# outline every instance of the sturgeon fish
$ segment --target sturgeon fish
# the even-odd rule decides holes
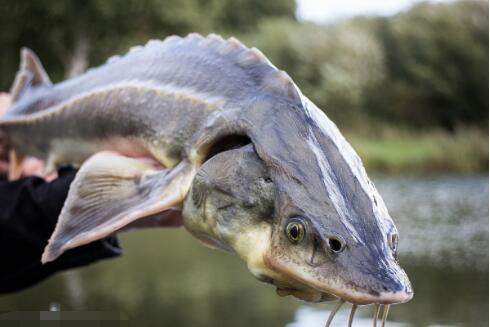
[[[369,179],[360,159],[332,121],[303,94],[285,72],[278,69],[256,48],[248,48],[234,38],[226,40],[216,35],[203,36],[191,34],[184,38],[173,36],[133,48],[125,56],[117,56],[77,77],[55,84],[51,83],[38,58],[28,49],[21,50],[21,66],[11,89],[13,103],[0,121],[18,158],[29,155],[45,160],[51,170],[68,163],[80,168],[71,186],[56,227],[42,257],[44,263],[54,260],[65,251],[107,236],[134,222],[157,216],[163,217],[170,212],[181,212],[184,226],[196,237],[207,245],[235,252],[243,259],[254,276],[276,286],[280,295],[292,295],[308,301],[340,299],[357,305],[402,303],[412,299],[413,293],[409,280],[396,259],[398,233],[382,199]],[[244,158],[243,151],[253,156],[242,169],[235,157]],[[135,157],[151,157],[158,165],[143,162]]]

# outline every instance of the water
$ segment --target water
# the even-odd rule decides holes
[[[123,317],[122,326],[271,326],[308,327],[323,326],[333,304],[310,305],[295,299],[278,297],[272,287],[256,281],[238,258],[226,253],[205,248],[183,230],[179,229],[132,232],[121,237],[125,253],[122,258],[101,262],[85,268],[59,274],[32,288],[15,294],[0,297],[0,311],[36,311],[59,307],[62,311],[73,310],[85,311],[86,318],[95,311],[101,314]],[[488,326],[488,176],[461,177],[457,175],[430,178],[376,178],[375,182],[390,210],[400,232],[400,260],[413,284],[416,297],[409,303],[392,307],[387,326],[395,327],[424,326]],[[360,307],[354,326],[371,326],[372,307]],[[347,305],[336,318],[334,326],[346,326],[349,309]]]

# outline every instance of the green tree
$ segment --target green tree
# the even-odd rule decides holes
[[[365,92],[369,85],[381,83],[385,76],[384,57],[383,48],[374,34],[366,26],[366,20],[355,20],[332,26],[326,26],[310,24],[300,24],[287,20],[267,20],[260,25],[259,32],[251,36],[247,41],[250,45],[254,45],[263,51],[277,67],[288,72],[303,92],[335,121],[345,125],[357,125],[366,118],[363,112],[363,107]]]
[[[18,67],[19,49],[23,46],[29,46],[39,54],[54,81],[82,72],[88,66],[95,66],[102,63],[111,55],[124,53],[130,46],[144,43],[151,38],[161,39],[170,34],[184,35],[190,32],[208,33],[213,32],[237,36],[250,46],[255,46],[262,50],[276,66],[288,72],[303,91],[337,123],[355,128],[366,126],[366,122],[380,121],[416,128],[443,128],[454,130],[460,125],[474,125],[488,129],[488,1],[462,1],[447,3],[422,3],[403,13],[387,18],[356,18],[330,25],[299,24],[295,19],[295,0],[262,1],[258,0],[101,0],[46,0],[42,1],[20,0],[0,0],[0,43],[2,47],[0,88],[7,90]]]
[[[220,0],[205,1],[201,0],[127,0],[123,1],[111,0],[66,0],[62,1],[54,0],[33,1],[29,0],[0,0],[0,30],[0,42],[2,46],[0,87],[4,90],[8,88],[18,67],[19,49],[23,46],[29,46],[39,54],[51,77],[56,80],[75,75],[83,71],[87,66],[100,64],[108,57],[116,53],[124,53],[130,46],[143,43],[152,38],[161,39],[170,34],[184,35],[190,32],[208,33],[212,31],[226,31],[231,34],[240,31],[253,31],[261,20],[266,17],[294,17],[295,7],[295,0],[281,0],[272,2],[233,0],[228,1]]]
[[[451,130],[462,124],[474,124],[487,127],[488,116],[488,3],[481,1],[461,1],[448,4],[422,3],[405,13],[379,21],[376,32],[383,44],[386,57],[386,66],[387,78],[378,85],[373,85],[370,91],[371,97],[367,97],[367,106],[374,117],[395,122],[401,122],[417,127],[440,126]]]

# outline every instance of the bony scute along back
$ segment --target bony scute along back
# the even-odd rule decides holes
[[[325,301],[338,298],[356,304],[386,304],[407,302],[413,294],[408,278],[396,260],[397,230],[381,198],[367,176],[360,159],[328,117],[302,94],[287,74],[273,66],[259,50],[247,48],[237,40],[193,34],[183,38],[173,36],[161,41],[150,41],[147,45],[72,79],[56,84],[51,83],[38,58],[29,50],[22,50],[21,67],[12,88],[14,102],[0,122],[18,156],[33,155],[47,161],[52,169],[64,164],[81,165],[71,187],[56,228],[43,255],[42,262],[52,261],[67,250],[106,236],[136,221],[157,216],[165,217],[165,212],[183,207],[183,223],[192,234],[207,244],[235,252],[245,261],[253,275],[276,286],[280,295],[292,295],[308,301]],[[132,158],[135,154],[148,156],[159,163],[160,167]]]

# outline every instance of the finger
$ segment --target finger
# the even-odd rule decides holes
[[[50,182],[56,179],[58,176],[57,172],[53,172],[45,176],[40,176],[43,177],[45,181]]]
[[[8,155],[9,149],[8,145],[7,140],[3,132],[0,129],[0,162],[3,162],[8,163]]]
[[[3,162],[3,161],[8,162],[8,148],[7,139],[5,133],[0,128],[0,161]],[[11,98],[9,94],[7,93],[1,93],[0,91],[0,117],[5,112],[10,104],[10,100]]]
[[[9,106],[11,102],[11,96],[7,93],[0,93],[0,116],[3,115]]]
[[[8,174],[9,166],[7,162],[5,161],[0,161],[0,178],[2,179],[6,178],[7,174]]]
[[[39,176],[43,176],[44,170],[44,162],[38,159],[31,157],[26,157],[22,162],[22,175],[25,176],[29,176],[34,175]]]

